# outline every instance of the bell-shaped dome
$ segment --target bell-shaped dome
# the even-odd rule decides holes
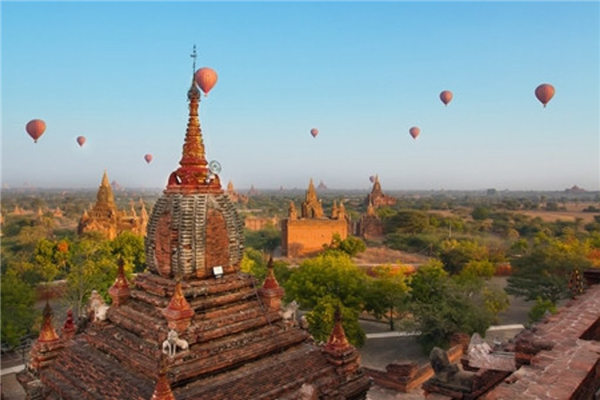
[[[222,267],[224,274],[237,271],[242,258],[243,248],[243,224],[229,198],[222,189],[218,175],[210,171],[207,165],[198,114],[200,94],[192,80],[192,88],[188,93],[190,111],[180,167],[170,175],[166,190],[155,204],[147,226],[146,247],[146,263],[149,270],[166,278],[188,278],[194,276],[201,278],[212,276],[214,267]]]

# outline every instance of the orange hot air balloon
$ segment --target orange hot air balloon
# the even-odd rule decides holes
[[[198,85],[207,97],[209,91],[214,87],[217,81],[218,77],[216,72],[212,68],[204,67],[197,70],[195,74],[195,80]]]
[[[78,136],[76,139],[76,140],[80,147],[81,147],[85,144],[86,140],[87,139],[83,136]]]
[[[41,137],[44,132],[46,128],[46,125],[44,121],[40,119],[35,119],[30,121],[29,121],[26,126],[26,130],[29,135],[34,139],[34,143],[37,143],[37,140]]]
[[[319,133],[319,130],[315,128],[314,128],[312,129],[311,129],[310,133],[315,139]]]
[[[554,88],[551,84],[543,83],[545,84],[540,84],[535,90],[535,95],[539,101],[543,104],[544,108],[546,107],[547,103],[551,100],[555,93],[555,89]]]
[[[445,90],[440,93],[440,98],[443,103],[447,106],[450,101],[452,100],[453,96],[452,92],[448,90]]]
[[[415,126],[416,127],[411,127],[409,130],[410,135],[414,138],[412,139],[417,139],[420,133],[420,129],[419,128]]]
[[[153,156],[150,154],[146,154],[144,157],[145,161],[149,164],[153,160]]]

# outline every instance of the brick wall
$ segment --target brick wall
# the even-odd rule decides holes
[[[323,219],[305,219],[293,220],[285,219],[282,224],[282,249],[285,255],[295,257],[315,253],[322,250],[324,245],[330,244],[334,234],[338,233],[343,240],[348,237],[348,228],[346,219],[337,220]]]
[[[212,275],[212,267],[217,266],[222,266],[225,270],[229,265],[229,240],[226,227],[226,223],[222,213],[213,209],[209,209],[208,214],[206,228],[206,250],[205,257],[206,275]]]

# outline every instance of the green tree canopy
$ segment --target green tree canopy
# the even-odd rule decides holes
[[[263,229],[256,231],[245,230],[245,246],[264,251],[271,253],[278,247],[281,245],[281,232],[273,226],[267,226]]]
[[[443,242],[440,257],[446,270],[451,274],[457,274],[471,261],[480,261],[488,259],[488,249],[474,240],[460,240],[448,239]]]
[[[145,271],[145,253],[144,240],[143,236],[132,233],[133,232],[124,231],[111,241],[110,245],[112,253],[118,257],[122,257],[125,263],[125,265],[132,269],[136,273]]]
[[[342,240],[340,235],[336,233],[333,236],[331,244],[326,248],[329,250],[340,251],[352,257],[366,250],[366,245],[363,240],[357,237],[352,236],[348,236],[347,238]]]
[[[576,269],[582,270],[591,266],[592,262],[586,257],[587,251],[584,243],[572,238],[565,241],[541,235],[522,257],[514,258],[511,263],[512,267],[512,274],[508,279],[508,285],[506,291],[510,294],[523,297],[527,300],[534,300],[538,299],[551,301],[554,305],[558,300],[569,297],[568,282],[572,271]]]
[[[34,309],[35,299],[34,289],[26,283],[20,278],[15,270],[11,269],[2,275],[1,280],[1,332],[2,342],[7,344],[12,347],[17,345],[22,337],[31,332],[31,328],[36,318],[37,314]]]
[[[322,297],[329,295],[340,300],[343,305],[357,310],[361,309],[366,282],[366,274],[358,268],[346,254],[339,252],[330,252],[305,260],[298,268],[294,270],[285,285],[286,295],[289,301],[296,300],[303,309],[313,309]]]
[[[397,318],[399,313],[406,309],[407,305],[408,291],[408,287],[404,273],[401,271],[394,271],[388,266],[382,266],[375,269],[376,276],[368,280],[367,289],[365,293],[365,309],[374,314],[376,318],[380,319],[385,317],[388,321],[390,325],[390,330],[394,331],[394,318]]]
[[[421,266],[413,276],[410,285],[410,309],[413,313],[416,324],[421,333],[418,339],[426,352],[430,351],[434,346],[447,347],[452,334],[460,332],[470,334],[477,332],[483,335],[490,324],[494,322],[498,311],[507,305],[507,299],[501,297],[501,293],[486,286],[481,278],[478,282],[470,281],[468,285],[463,285],[457,280],[450,278],[439,261],[434,260],[425,265]]]

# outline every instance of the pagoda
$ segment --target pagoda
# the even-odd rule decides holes
[[[110,240],[114,239],[117,235],[124,231],[130,231],[139,235],[145,235],[148,219],[144,204],[141,201],[141,214],[139,217],[132,205],[130,212],[119,210],[116,205],[113,192],[106,172],[105,170],[96,197],[96,203],[89,209],[84,211],[78,225],[78,231],[79,235],[90,232],[98,232]]]
[[[396,198],[389,196],[384,194],[381,187],[378,176],[376,174],[372,190],[367,197],[365,201],[367,206],[371,205],[375,208],[378,208],[382,206],[391,206],[395,205],[397,201]]]
[[[334,399],[364,399],[371,382],[360,368],[357,350],[348,344],[342,351],[332,351],[329,347],[315,345],[309,334],[281,316],[280,308],[283,291],[271,272],[262,288],[257,288],[254,278],[240,271],[243,248],[243,224],[232,202],[221,186],[219,176],[208,168],[198,114],[201,93],[194,78],[188,92],[189,116],[180,166],[169,176],[166,188],[152,210],[145,239],[147,271],[137,275],[133,282],[128,282],[121,269],[109,293],[114,298],[111,305],[96,304],[87,327],[69,339],[61,339],[62,348],[54,348],[43,369],[32,364],[18,376],[21,382],[27,382],[28,398],[53,399],[174,399],[178,400],[205,399],[300,399],[311,393],[311,398]],[[339,336],[341,327],[337,327],[334,335]]]

